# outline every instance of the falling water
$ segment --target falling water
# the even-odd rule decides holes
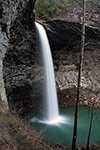
[[[46,94],[45,93],[46,99],[45,103],[46,105],[46,109],[44,113],[45,113],[47,122],[50,123],[56,122],[59,121],[60,117],[59,116],[58,104],[57,95],[55,82],[54,71],[52,57],[50,48],[48,39],[46,33],[46,32],[42,25],[41,25],[37,23],[35,23],[36,25],[36,27],[39,39],[40,48],[42,53],[44,69],[45,85],[45,90],[44,90]]]

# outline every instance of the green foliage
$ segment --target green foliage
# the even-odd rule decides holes
[[[51,0],[50,4],[51,6],[51,15],[52,17],[57,15],[63,10],[64,4],[63,2],[62,4],[62,0],[55,0],[53,1]]]
[[[63,10],[64,4],[63,2],[62,4],[62,0],[37,0],[36,3],[35,7],[37,16],[41,18],[42,19],[48,20],[53,17],[57,15]]]
[[[36,3],[35,7],[36,13],[37,16],[41,19],[49,20],[50,19],[56,16],[57,16],[62,12],[66,11],[69,7],[75,3],[75,0],[37,0]],[[79,1],[81,0],[77,0]]]
[[[71,9],[77,5],[80,5],[78,6],[83,7],[83,0],[37,0],[36,3],[35,8],[37,16],[41,19],[48,20],[50,20],[52,18],[60,15],[60,13],[65,12],[71,8]],[[92,0],[87,0],[85,1],[89,3],[90,1],[92,5],[96,8],[100,8],[100,0],[94,0],[96,1]]]
[[[37,16],[41,18],[42,19],[49,20],[51,18],[50,15],[50,11],[51,7],[49,1],[50,0],[37,0],[36,3],[35,7]]]

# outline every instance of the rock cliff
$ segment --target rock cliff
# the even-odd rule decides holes
[[[6,88],[6,94],[3,94],[8,97],[4,99],[7,107],[7,102],[8,100],[9,108],[13,113],[16,109],[21,114],[30,113],[34,109],[39,110],[42,105],[38,105],[42,102],[43,94],[43,90],[42,86],[43,80],[43,67],[41,61],[41,54],[38,48],[37,44],[35,26],[34,22],[35,18],[33,11],[34,4],[35,0],[29,0],[25,1],[19,0],[11,1],[7,0],[0,5],[0,10],[2,13],[0,21],[1,27],[0,35],[2,40],[0,47],[0,52],[2,57],[0,58],[1,64],[1,68],[0,68],[2,85],[3,93],[5,93]],[[43,24],[46,30],[49,39],[52,52],[53,56],[55,71],[57,87],[58,91],[59,103],[62,105],[72,105],[75,103],[76,93],[77,79],[79,59],[81,40],[81,24],[57,20],[44,23]],[[99,100],[100,98],[100,80],[99,78],[100,74],[99,70],[100,66],[100,55],[99,50],[100,46],[99,41],[100,43],[100,30],[96,28],[92,27],[86,27],[86,42],[84,63],[81,88],[82,86],[81,100],[82,100],[81,104],[91,105],[91,102],[95,101],[95,105],[100,106]]]
[[[24,94],[29,95],[27,92],[30,92],[30,87],[27,80],[26,79],[26,73],[28,77],[30,74],[30,61],[31,59],[31,64],[34,64],[34,60],[36,60],[34,54],[35,44],[33,44],[37,42],[34,42],[35,38],[34,21],[34,15],[33,11],[34,3],[36,1],[32,0],[25,1],[19,0],[5,0],[7,1],[2,1],[0,4],[1,17],[0,19],[1,31],[0,35],[2,40],[0,44],[0,48],[1,58],[0,57],[1,65],[0,71],[1,73],[1,77],[0,81],[3,81],[4,78],[7,98],[9,105],[10,110],[12,110],[12,104],[16,103],[15,102],[15,100],[17,104],[23,97]],[[13,109],[18,105],[16,104],[13,107]],[[22,92],[24,91],[21,89],[26,89],[26,91]],[[22,86],[26,85],[26,88]],[[2,94],[1,97],[2,99]]]
[[[71,105],[75,103],[76,95],[77,80],[78,72],[79,61],[80,57],[81,41],[82,26],[80,23],[70,22],[59,20],[53,20],[55,21],[50,21],[45,23],[44,26],[46,29],[53,55],[54,61],[55,66],[56,80],[58,87],[58,92],[59,100],[60,104],[65,105]],[[81,84],[81,99],[80,104],[83,105],[91,105],[94,103],[95,106],[100,106],[100,77],[99,79],[100,73],[99,69],[100,67],[100,49],[99,51],[100,45],[100,29],[94,26],[86,26],[86,34],[84,58],[83,69]]]

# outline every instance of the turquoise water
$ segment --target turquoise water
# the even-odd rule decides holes
[[[71,146],[73,133],[74,114],[74,107],[69,107],[67,108],[60,108],[60,115],[64,117],[65,119],[66,120],[57,125],[51,125],[43,123],[36,122],[32,122],[32,120],[33,116],[30,117],[28,121],[32,129],[34,129],[40,133],[40,136],[42,140],[47,142],[48,143],[58,144],[62,144],[66,145]],[[79,109],[78,126],[77,144],[78,145],[82,145],[86,144],[88,135],[89,126],[90,120],[91,108],[87,107],[80,107]],[[91,136],[90,143],[93,144],[100,143],[100,109],[95,109],[94,111],[93,120]],[[37,113],[37,118],[39,118],[39,116]]]

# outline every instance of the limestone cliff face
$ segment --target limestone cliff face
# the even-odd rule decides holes
[[[17,85],[17,90],[19,90],[18,86],[24,87],[23,86],[23,84],[27,84],[28,89],[30,88],[26,81],[23,83],[23,80],[26,80],[25,76],[25,69],[28,65],[28,69],[26,69],[26,70],[30,70],[29,62],[31,58],[31,63],[34,63],[34,58],[32,57],[35,57],[33,53],[35,45],[33,41],[34,41],[34,33],[35,35],[34,26],[34,15],[33,11],[34,5],[35,0],[6,0],[0,2],[0,40],[1,38],[0,45],[0,87],[1,85],[0,92],[1,99],[0,100],[0,104],[2,103],[6,110],[8,107],[7,101],[8,99],[9,106],[15,101],[10,101],[11,98],[11,100],[17,95],[13,91],[14,88],[15,90]],[[4,108],[1,105],[0,109],[2,107],[2,111]],[[30,71],[27,71],[29,76]],[[6,88],[6,93],[5,95],[5,90]],[[6,96],[7,94],[7,99],[6,101]],[[22,94],[19,91],[20,95]],[[28,63],[27,64],[27,65],[24,64]],[[5,88],[4,87],[5,84]]]
[[[4,1],[0,1],[0,112],[7,112],[8,110],[8,104],[6,95],[5,90],[4,84],[3,69],[3,60],[4,62],[5,53],[7,49],[8,44],[8,40],[7,23],[10,24],[10,15],[8,9],[9,9],[8,5],[8,1],[2,2]],[[8,11],[8,14],[5,13]],[[8,30],[9,32],[9,28],[8,26]]]
[[[53,55],[54,61],[55,66],[56,80],[58,87],[58,94],[60,103],[63,105],[63,103],[68,104],[74,104],[75,103],[76,93],[78,70],[80,56],[81,42],[81,24],[73,22],[69,22],[60,20],[54,20],[56,21],[46,22],[45,26],[49,39]],[[80,95],[81,93],[81,104],[90,105],[95,104],[95,106],[100,106],[100,69],[99,71],[100,65],[100,29],[93,27],[86,26],[86,41],[84,56],[83,70],[82,74],[81,87],[82,89]]]
[[[46,29],[47,33],[50,43],[51,49],[54,50],[58,50],[63,48],[63,47],[67,48],[72,49],[75,47],[77,47],[77,50],[80,50],[81,42],[81,40],[82,26],[83,25],[78,22],[71,22],[60,20],[52,20],[54,21],[49,21],[45,23],[44,22],[44,26]],[[86,33],[85,35],[86,39],[86,43],[90,44],[93,43],[98,44],[99,41],[100,43],[100,29],[94,26],[95,27],[90,26],[86,26]]]
[[[43,25],[46,29],[50,43],[51,48],[53,56],[54,63],[55,69],[56,80],[58,92],[59,103],[62,105],[71,105],[75,104],[76,96],[77,90],[76,92],[77,86],[77,82],[79,63],[80,56],[81,42],[81,24],[77,23],[63,21],[59,20],[54,20],[56,21],[47,22]],[[84,59],[82,75],[81,83],[80,100],[81,98],[80,104],[83,105],[88,105],[90,106],[94,104],[96,107],[100,107],[100,69],[99,71],[100,65],[100,29],[93,27],[86,26],[86,42],[85,46]]]

